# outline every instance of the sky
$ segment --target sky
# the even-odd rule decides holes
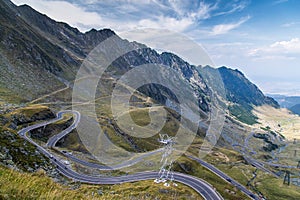
[[[26,4],[56,20],[65,22],[83,32],[93,29],[109,28],[122,35],[123,32],[144,28],[167,29],[184,35],[203,47],[216,66],[225,66],[240,70],[266,94],[300,95],[300,40],[300,0],[294,0],[179,0],[56,0],[12,0],[16,5]],[[191,61],[195,65],[204,64]],[[143,39],[136,36],[135,40]]]

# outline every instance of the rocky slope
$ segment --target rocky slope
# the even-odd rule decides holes
[[[0,30],[0,53],[0,66],[1,64],[0,88],[3,92],[2,99],[7,100],[7,97],[14,93],[23,101],[28,101],[66,86],[71,86],[77,71],[83,60],[94,47],[107,38],[115,34],[112,30],[106,29],[97,31],[93,29],[85,33],[82,33],[66,24],[55,21],[27,6],[16,6],[7,0],[0,0]],[[151,63],[163,64],[177,71],[183,81],[189,84],[195,95],[199,100],[199,107],[205,112],[209,112],[212,89],[209,85],[207,78],[202,75],[215,70],[211,68],[191,65],[172,53],[165,53],[159,54],[156,51],[138,43],[133,43],[130,45],[140,45],[142,49],[130,52],[111,63],[115,72],[115,79],[133,67],[144,64]],[[267,104],[278,107],[278,104],[272,99],[264,96],[262,92],[244,76],[241,72],[223,67],[218,70],[223,80],[226,91],[226,98],[222,100],[230,105],[230,110],[233,115],[238,116],[244,113],[251,115],[250,111],[253,105]],[[175,94],[157,85],[151,84],[139,89],[140,91],[165,105],[167,99],[173,98]],[[124,45],[129,45],[128,41],[120,39],[116,45],[119,49]],[[238,118],[246,123],[252,123],[254,120],[247,120],[248,116]]]
[[[7,92],[17,93],[21,100],[31,100],[39,96],[61,88],[70,83],[74,78],[78,68],[89,51],[97,44],[101,41],[114,33],[109,30],[104,30],[100,31],[92,30],[84,34],[64,23],[59,23],[52,20],[46,16],[37,12],[28,6],[23,6],[17,7],[7,0],[0,0],[0,62],[1,68],[0,87]],[[4,94],[1,98],[5,98]]]
[[[270,105],[276,108],[279,108],[279,104],[272,98],[265,96],[259,89],[256,85],[252,83],[247,79],[243,73],[237,70],[233,70],[225,67],[222,67],[218,69],[223,80],[226,91],[226,97],[229,102],[231,102],[229,106],[229,111],[241,121],[250,124],[256,123],[256,116],[251,113],[253,106],[260,106],[265,104]]]
[[[32,106],[27,108],[10,105],[0,105],[0,164],[13,169],[20,171],[31,172],[35,172],[40,169],[44,169],[48,175],[56,179],[61,177],[56,169],[50,162],[48,158],[47,158],[38,151],[35,146],[34,146],[17,135],[17,129],[21,126],[33,122],[33,121],[48,120],[56,116],[52,112],[48,107],[42,106]]]

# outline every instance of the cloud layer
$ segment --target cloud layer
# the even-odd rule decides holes
[[[246,16],[248,17],[243,18],[237,22],[234,23],[222,24],[215,25],[212,29],[212,35],[218,35],[225,34],[231,31],[232,30],[237,28],[246,22],[250,19],[250,16]]]
[[[245,0],[238,0],[235,4],[221,2],[216,0],[207,2],[200,0],[193,0],[189,1],[181,0],[147,0],[143,1],[133,0],[117,0],[113,1],[105,0],[100,1],[92,0],[83,1],[83,0],[35,0],[12,0],[17,4],[28,4],[41,12],[58,21],[64,21],[78,28],[82,31],[86,31],[92,28],[111,28],[118,32],[119,31],[130,30],[136,28],[162,28],[169,29],[174,31],[183,32],[194,30],[199,28],[205,20],[219,17],[225,15],[229,15],[243,10],[249,2]],[[214,33],[218,33],[225,34],[241,25],[248,20],[244,20],[230,24],[219,24],[214,27]],[[210,29],[210,27],[202,27],[205,29]]]
[[[289,59],[295,59],[300,56],[300,39],[298,38],[292,38],[292,39],[285,41],[278,41],[271,44],[270,45],[254,49],[250,51],[249,50],[249,55],[255,57],[259,59],[284,59],[282,58]]]

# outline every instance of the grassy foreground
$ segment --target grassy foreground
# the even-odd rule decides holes
[[[198,199],[203,199],[195,191],[181,184],[177,186],[165,187],[160,184],[156,184],[151,180],[132,183],[127,183],[119,185],[88,185],[76,183],[69,185],[63,185],[56,183],[46,175],[43,170],[35,173],[22,173],[12,170],[0,166],[0,199],[71,199],[69,200],[78,199],[99,199],[103,200],[116,199]]]

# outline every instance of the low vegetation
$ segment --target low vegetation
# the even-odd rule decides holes
[[[41,170],[35,173],[22,173],[2,167],[0,165],[0,199],[54,199],[63,199],[67,200],[82,199],[97,199],[101,200],[120,199],[185,199],[198,200],[202,199],[196,192],[188,187],[181,184],[177,186],[165,187],[159,184],[155,184],[152,180],[133,183],[127,183],[119,185],[88,185],[75,182],[68,185],[63,185],[53,182],[53,180],[47,177],[45,173]]]
[[[233,106],[229,106],[228,108],[231,114],[236,117],[239,121],[243,122],[249,125],[253,125],[253,124],[257,123],[257,119],[258,119],[251,111],[252,108],[247,109],[242,106],[238,105],[231,105]]]

